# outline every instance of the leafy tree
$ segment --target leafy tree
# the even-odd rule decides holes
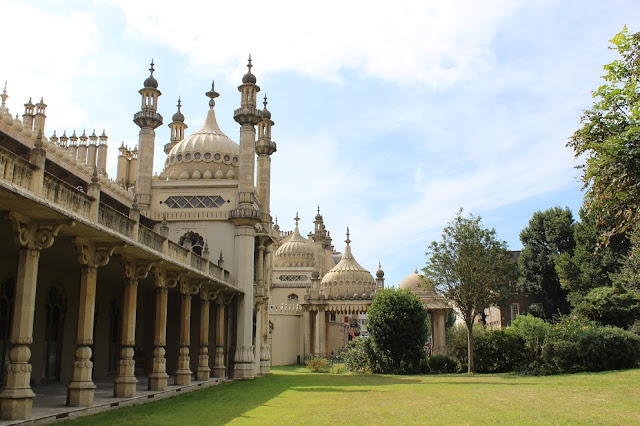
[[[427,333],[426,325],[427,311],[418,297],[412,292],[408,290],[398,290],[391,288],[377,293],[368,310],[368,329],[373,348],[376,353],[376,358],[372,366],[373,372],[394,373],[406,373],[415,371],[420,367],[420,362],[425,356],[424,349]]]
[[[567,208],[554,207],[544,211],[535,212],[529,222],[528,226],[521,231],[520,238],[523,245],[523,249],[518,259],[518,268],[520,273],[519,286],[521,290],[530,295],[537,296],[542,299],[545,317],[549,318],[558,313],[568,313],[569,307],[567,300],[567,292],[561,288],[560,281],[555,266],[558,259],[565,252],[572,257],[575,246],[572,212]]]
[[[629,328],[636,320],[640,319],[640,294],[633,291],[631,292],[624,288],[621,283],[617,283],[612,287],[599,287],[592,290],[586,295],[581,304],[577,307],[577,312],[584,315],[588,318],[604,325],[611,325],[623,328]]]
[[[585,163],[581,166],[583,183],[586,190],[585,203],[588,210],[594,212],[600,217],[615,217],[615,226],[606,232],[606,237],[623,232],[633,223],[637,221],[640,213],[640,33],[630,34],[626,27],[612,39],[610,49],[617,50],[620,58],[605,66],[604,84],[592,93],[595,100],[591,109],[585,111],[581,119],[582,127],[575,132],[566,145],[574,149],[577,158],[585,158]]]
[[[593,289],[599,287],[611,286],[615,277],[619,272],[628,252],[630,243],[625,233],[611,236],[608,246],[599,244],[601,235],[615,225],[612,219],[600,218],[600,224],[594,212],[589,213],[585,208],[581,208],[579,213],[581,222],[575,223],[574,229],[575,249],[573,254],[566,252],[559,255],[555,262],[555,267],[562,288],[568,292],[568,298],[574,307],[579,305],[586,294]]]
[[[483,229],[480,217],[462,217],[462,208],[453,220],[443,230],[441,242],[432,242],[429,247],[427,265],[423,269],[426,279],[438,293],[450,300],[458,310],[467,327],[468,372],[473,372],[473,332],[474,320],[486,308],[492,305],[500,306],[512,292],[511,282],[516,279],[517,271],[506,242],[497,240],[495,229]]]

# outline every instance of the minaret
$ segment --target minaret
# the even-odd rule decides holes
[[[89,144],[87,148],[87,164],[92,168],[97,166],[97,161],[96,163],[97,157],[98,141],[98,137],[96,134],[94,129],[92,133],[89,137]]]
[[[99,136],[99,140],[97,156],[97,172],[106,176],[107,174],[106,170],[107,156],[108,149],[107,142],[108,138],[104,129],[103,128],[103,133]]]
[[[181,111],[181,101],[179,96],[177,107],[178,111],[172,116],[172,122],[168,126],[170,127],[171,131],[170,143],[166,144],[164,147],[164,152],[168,155],[171,149],[179,142],[184,139],[185,131],[188,127],[184,122],[185,118]]]
[[[134,123],[140,127],[138,148],[139,152],[138,157],[139,161],[135,189],[137,200],[141,210],[145,210],[149,208],[151,200],[151,182],[153,170],[153,164],[155,137],[155,129],[162,125],[163,119],[161,115],[157,113],[157,106],[158,98],[162,93],[157,89],[158,85],[157,81],[153,76],[154,68],[154,64],[152,59],[150,70],[150,75],[144,82],[144,86],[139,92],[142,98],[141,110],[134,115]]]
[[[271,114],[267,107],[267,98],[265,94],[263,105],[265,106],[261,113],[262,115],[262,120],[258,125],[258,141],[255,148],[256,154],[258,154],[257,177],[257,182],[258,196],[261,202],[263,217],[263,222],[271,223],[270,210],[270,192],[271,156],[276,150],[276,143],[271,141],[271,127],[275,124],[271,119]]]
[[[71,157],[75,160],[77,157],[77,151],[78,147],[77,143],[78,139],[77,137],[72,137],[69,142],[67,149],[68,152]]]
[[[238,288],[245,293],[238,298],[237,308],[236,348],[231,367],[231,377],[238,379],[255,377],[256,363],[254,345],[259,345],[259,333],[256,333],[256,342],[253,338],[254,303],[258,310],[263,303],[254,302],[255,239],[255,225],[262,221],[262,213],[254,207],[255,196],[254,177],[256,132],[254,126],[262,121],[262,114],[256,107],[256,95],[260,88],[256,84],[256,78],[251,72],[251,60],[249,56],[248,72],[242,78],[242,85],[237,88],[241,94],[241,107],[234,112],[234,120],[240,124],[240,154],[238,196],[238,204],[234,210],[230,211],[229,219],[235,226],[234,253],[234,262],[233,269]]]
[[[7,94],[7,81],[5,81],[4,88],[2,94],[0,94],[1,101],[0,108],[0,115],[10,112],[7,106],[6,105],[6,100],[9,96]]]
[[[46,115],[45,114],[47,105],[43,103],[43,99],[41,96],[41,100],[35,105],[36,109],[34,125],[34,131],[37,135],[38,130],[40,130],[44,133],[45,129],[45,125]]]
[[[86,134],[86,131],[83,131],[83,133],[79,139],[80,141],[78,145],[77,152],[77,161],[81,162],[82,163],[87,163],[87,154],[88,146],[87,144],[88,138]],[[75,135],[75,130],[74,133]]]
[[[33,128],[33,123],[35,115],[34,116],[34,111],[35,105],[32,104],[32,99],[30,98],[28,102],[29,103],[24,104],[25,108],[25,112],[23,115],[23,128],[32,130]]]
[[[380,291],[384,290],[384,272],[381,267],[381,263],[379,261],[379,267],[377,271],[376,272],[376,281],[375,279],[376,285],[376,291]]]

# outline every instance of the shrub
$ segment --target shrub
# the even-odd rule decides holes
[[[335,364],[332,366],[331,367],[329,372],[332,374],[343,374],[347,373],[347,369],[346,365],[342,364]]]
[[[387,289],[377,293],[368,310],[368,323],[367,328],[371,337],[371,344],[375,357],[371,360],[371,367],[373,372],[400,374],[414,373],[419,371],[420,365],[420,360],[424,358],[424,346],[426,338],[426,324],[427,312],[419,298],[409,290]]]
[[[525,346],[524,339],[517,334],[508,330],[486,330],[478,326],[473,329],[475,370],[479,373],[494,373],[515,371],[521,369],[525,360],[524,356]],[[467,352],[467,332],[465,326],[450,330],[448,342],[449,354],[459,362],[462,370],[466,370],[468,361]]]
[[[344,357],[346,368],[350,371],[356,373],[367,373],[371,372],[371,359],[374,355],[371,347],[369,337],[360,337],[350,342],[346,353]]]
[[[329,363],[326,359],[319,357],[313,357],[306,361],[306,366],[310,371],[324,373],[329,372]]]
[[[459,371],[458,362],[454,358],[444,355],[435,354],[437,355],[433,355],[427,359],[429,368],[431,373],[455,373]]]
[[[540,318],[527,314],[526,316],[518,315],[511,323],[510,331],[518,335],[523,339],[525,352],[523,361],[530,366],[537,360],[542,350],[544,341],[549,331],[549,324]]]
[[[640,294],[626,289],[619,282],[610,287],[599,287],[595,288],[588,293],[577,307],[577,312],[604,325],[612,325],[617,327],[626,328],[630,327],[635,321],[640,319]]]
[[[541,352],[540,363],[540,372],[546,374],[572,373],[584,371],[599,371],[632,368],[640,364],[640,337],[632,333],[616,327],[602,327],[582,319],[563,317],[552,326],[550,332]]]

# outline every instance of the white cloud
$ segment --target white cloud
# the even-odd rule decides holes
[[[496,0],[480,2],[471,0],[459,2],[427,1],[396,1],[391,6],[388,2],[365,0],[349,1],[329,0],[318,3],[301,3],[297,1],[273,1],[266,5],[264,1],[248,0],[240,2],[168,1],[155,1],[152,8],[147,3],[124,0],[104,0],[108,4],[120,7],[125,17],[131,37],[141,37],[169,46],[188,57],[191,70],[212,68],[230,70],[235,80],[246,71],[239,64],[247,53],[252,52],[261,76],[278,71],[297,71],[319,79],[340,80],[342,71],[349,70],[364,77],[371,77],[409,86],[417,83],[439,88],[470,80],[490,67],[495,58],[489,47],[502,21],[512,15],[517,7],[515,2]]]

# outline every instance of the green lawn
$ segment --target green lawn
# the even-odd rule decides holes
[[[473,375],[388,376],[384,375],[336,375],[312,373],[301,367],[274,367],[272,375],[248,381],[233,382],[164,400],[133,407],[128,407],[68,422],[76,424],[267,424],[287,425],[296,424],[490,424],[496,423],[523,424],[640,424],[640,369],[611,372],[539,377],[520,376],[515,374]]]

